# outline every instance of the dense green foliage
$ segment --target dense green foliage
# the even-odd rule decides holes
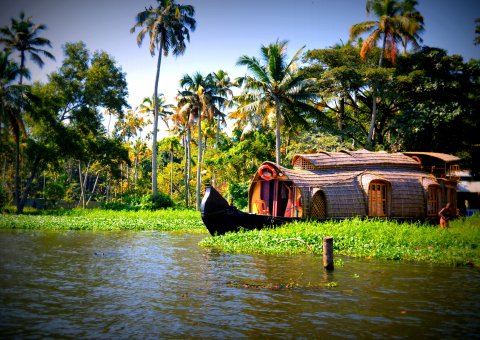
[[[323,250],[323,237],[334,236],[334,253],[340,255],[377,259],[413,261],[465,265],[466,264],[480,265],[480,215],[465,219],[459,219],[452,222],[450,229],[441,229],[437,226],[418,223],[401,223],[393,221],[377,220],[365,220],[355,219],[339,221],[319,222],[304,222],[289,224],[279,228],[256,231],[245,231],[237,233],[229,233],[221,236],[209,237],[201,241],[202,246],[229,252],[259,254],[287,254],[308,253],[321,254]]]

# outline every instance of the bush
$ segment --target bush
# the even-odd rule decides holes
[[[155,195],[151,194],[150,194],[142,196],[141,201],[141,209],[148,210],[155,210],[165,208],[173,207],[174,205],[173,201],[170,196],[165,194],[161,192]]]
[[[155,210],[173,207],[174,203],[170,196],[160,192],[156,195],[148,194],[141,196],[127,195],[122,198],[122,202],[104,202],[101,207],[108,210],[124,210],[128,211],[151,210],[149,211]]]
[[[232,200],[234,205],[239,209],[241,209],[241,210],[246,208],[248,204],[248,192],[249,184],[247,183],[230,183],[228,188],[229,194]]]
[[[7,206],[8,202],[8,198],[6,192],[2,189],[4,188],[0,187],[0,211],[3,211],[6,206]]]

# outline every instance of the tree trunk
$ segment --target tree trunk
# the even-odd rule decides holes
[[[372,113],[370,125],[369,132],[367,140],[367,149],[372,151],[373,147],[374,130],[377,112],[376,99],[376,86],[375,81],[372,86],[373,87],[372,94]],[[378,67],[382,66],[385,50],[386,44],[386,36],[384,33],[382,48],[380,57]]]
[[[156,75],[155,81],[154,96],[154,124],[153,128],[152,149],[152,191],[153,195],[157,195],[158,191],[157,182],[157,143],[158,121],[158,88],[160,72],[162,51],[162,46],[160,43],[159,48]]]
[[[6,175],[7,163],[7,159],[5,158],[3,163],[2,174],[2,187],[3,191],[6,191]]]
[[[84,191],[84,187],[82,177],[81,161],[79,159],[78,164],[79,176],[79,180],[81,191],[81,195],[78,203],[77,206],[78,208],[80,205],[81,202],[83,210],[85,208]]]
[[[276,107],[276,132],[275,130],[276,138],[276,164],[280,165],[280,150],[281,146],[280,129],[281,109],[281,105],[277,100]]]
[[[110,198],[111,182],[111,177],[109,174],[107,180],[107,185],[105,194],[106,198],[105,197],[106,201],[106,202],[110,202]]]
[[[187,156],[186,163],[187,161],[186,181],[186,187],[185,191],[186,203],[186,207],[188,207],[190,203],[189,204],[190,200],[189,201],[190,195],[189,184],[191,180],[191,134],[190,127],[188,124],[187,129]]]
[[[22,214],[26,203],[26,201],[30,192],[32,182],[36,175],[37,170],[40,160],[40,159],[39,155],[36,155],[31,169],[30,176],[27,182],[23,196],[21,200],[19,200],[19,203],[17,207],[17,214]]]
[[[342,98],[340,100],[340,105],[339,110],[336,115],[337,123],[337,128],[339,129],[340,133],[340,141],[343,142],[344,140],[344,128],[345,124],[344,121],[345,103],[345,99],[343,95],[342,94]]]
[[[171,148],[170,153],[170,195],[172,198],[173,194],[173,148]]]
[[[20,161],[20,137],[18,133],[17,136],[15,140],[15,191],[14,196],[15,204],[17,207],[17,213],[21,213],[20,210],[20,177],[19,173]]]
[[[86,203],[87,207],[88,205],[91,200],[93,196],[98,182],[99,176],[100,171],[98,171],[96,175],[96,177],[93,188],[89,197]]]
[[[138,152],[135,156],[134,169],[134,189],[135,191],[137,187],[138,177],[138,165],[139,157]]]
[[[201,175],[202,153],[202,140],[201,121],[201,117],[202,113],[200,112],[199,111],[198,124],[198,146],[197,175],[196,196],[196,207],[199,212],[200,208],[200,203],[201,203],[200,199],[201,193],[200,194],[201,186]]]

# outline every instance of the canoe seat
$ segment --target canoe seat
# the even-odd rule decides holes
[[[257,213],[261,215],[268,215],[270,214],[267,206],[264,200],[258,200],[254,202],[257,210]]]

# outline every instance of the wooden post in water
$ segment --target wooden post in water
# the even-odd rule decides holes
[[[329,236],[330,237],[324,237],[323,240],[323,265],[326,270],[332,270],[334,269],[333,250],[333,237]]]

